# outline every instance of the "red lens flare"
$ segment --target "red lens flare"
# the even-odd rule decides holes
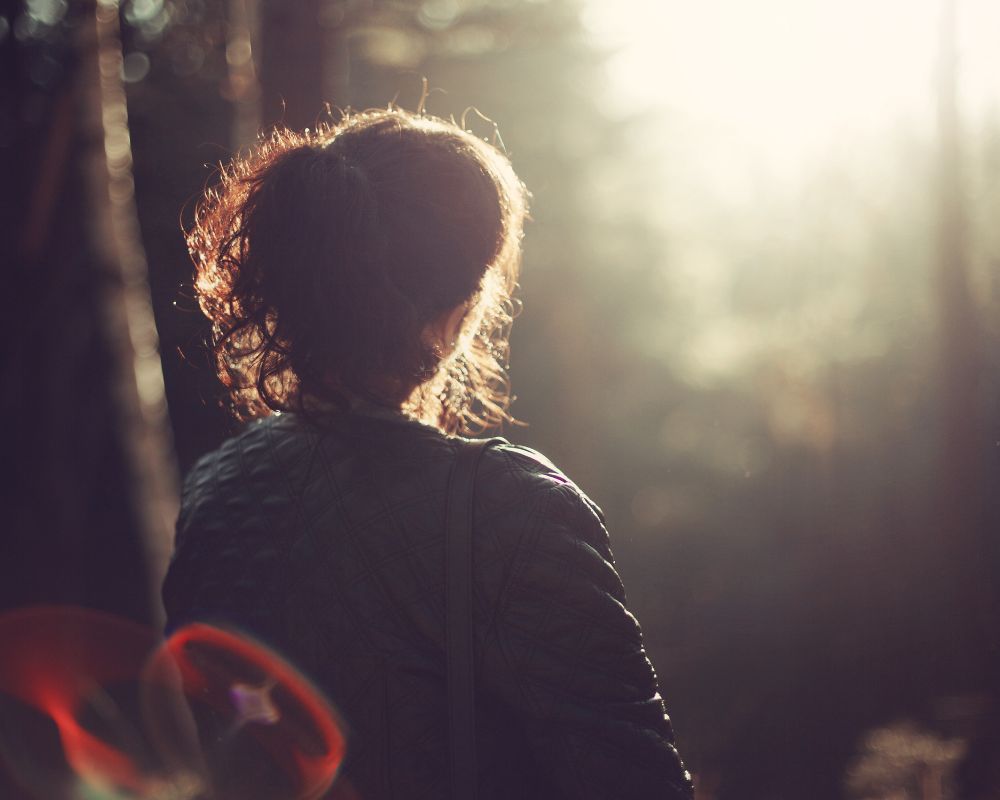
[[[212,795],[221,798],[285,797],[309,800],[319,797],[331,786],[347,750],[344,728],[331,705],[313,684],[273,650],[243,634],[196,622],[173,633],[149,664],[144,682],[147,694],[145,715],[150,722],[158,722],[161,751],[184,738],[174,733],[185,721],[170,716],[179,706],[173,701],[161,702],[156,693],[181,691],[193,716],[212,789]],[[183,754],[164,753],[177,764],[187,760]]]
[[[40,606],[12,611],[0,617],[0,690],[46,715],[55,723],[66,763],[79,778],[91,784],[102,785],[108,784],[142,794],[151,790],[150,781],[138,768],[133,757],[114,744],[103,741],[80,724],[81,716],[96,693],[107,687],[134,681],[156,643],[156,637],[142,626],[101,613],[80,608]]]
[[[143,626],[101,613],[80,608],[47,606],[16,610],[0,617],[0,691],[17,702],[0,707],[0,752],[10,773],[23,787],[44,800],[81,797],[82,786],[92,790],[87,795],[148,800],[230,800],[316,800],[331,787],[347,748],[344,728],[322,692],[277,653],[245,634],[200,623],[181,628],[164,643]],[[21,718],[33,712],[32,725],[48,718],[59,742],[21,736]]]

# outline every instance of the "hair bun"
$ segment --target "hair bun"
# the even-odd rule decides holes
[[[187,238],[197,268],[196,287],[201,307],[213,322],[217,365],[240,417],[260,416],[274,410],[302,410],[306,397],[338,404],[358,395],[400,407],[450,432],[506,420],[507,394],[503,371],[512,287],[516,284],[526,193],[504,154],[450,122],[391,109],[346,115],[337,124],[302,134],[280,129],[251,153],[236,158],[223,170],[220,184],[205,194]],[[440,314],[476,298],[469,320],[470,333],[445,365],[423,333]]]

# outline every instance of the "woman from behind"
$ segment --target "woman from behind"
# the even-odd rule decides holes
[[[445,599],[446,509],[451,471],[469,433],[509,419],[504,365],[527,194],[502,152],[450,122],[392,109],[347,115],[333,126],[302,134],[281,131],[225,169],[219,185],[205,194],[189,236],[200,306],[213,323],[218,370],[246,429],[195,464],[185,481],[175,552],[163,589],[169,630],[192,621],[217,622],[252,633],[287,656],[331,698],[348,728],[348,756],[333,791],[372,800],[456,797],[450,783]],[[691,791],[636,620],[628,613],[600,510],[560,471],[536,451],[499,441],[483,452],[474,486],[471,618],[478,798],[689,798]]]

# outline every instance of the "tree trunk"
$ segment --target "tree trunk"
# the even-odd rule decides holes
[[[992,637],[993,602],[990,576],[986,572],[988,552],[984,514],[980,436],[983,429],[979,394],[982,359],[980,335],[969,285],[967,239],[969,233],[963,176],[962,134],[959,111],[956,32],[957,0],[943,0],[938,93],[938,196],[939,200],[938,259],[936,278],[940,333],[940,375],[942,391],[942,447],[938,529],[951,569],[945,570],[950,577],[949,594],[956,599],[954,630],[964,640],[956,643],[961,649],[956,655],[964,671],[989,674],[987,643]]]
[[[293,3],[282,0],[260,0],[258,7],[260,26],[260,60],[261,120],[265,126],[279,123],[294,129],[313,127],[323,114],[324,104],[328,99],[324,95],[323,56],[326,34],[322,21],[323,4],[321,0],[297,0]]]
[[[13,336],[6,337],[0,377],[0,405],[8,422],[5,446],[11,496],[4,527],[6,557],[0,561],[0,609],[38,603],[64,603],[98,608],[147,623],[156,619],[151,592],[149,547],[164,541],[173,511],[172,466],[162,447],[163,404],[159,381],[155,328],[146,314],[148,299],[140,250],[123,247],[130,232],[126,214],[131,202],[127,122],[123,107],[108,105],[110,82],[121,80],[111,50],[98,52],[95,3],[71,4],[65,23],[74,34],[47,45],[61,62],[61,82],[48,88],[32,81],[28,71],[14,71],[12,83],[19,126],[2,151],[10,181],[3,199],[4,243],[8,249],[8,290],[19,300],[8,304],[7,313]],[[16,69],[28,61],[15,55]]]

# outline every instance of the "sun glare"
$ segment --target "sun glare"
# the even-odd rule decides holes
[[[704,135],[718,138],[775,172],[796,170],[820,153],[864,140],[889,126],[930,124],[942,0],[841,0],[835,4],[818,0],[705,0],[695,3],[672,0],[591,0],[585,20],[596,41],[612,51],[608,71],[611,104],[621,110],[661,110],[694,126]],[[996,104],[1000,95],[1000,5],[993,0],[958,0],[963,100],[969,109],[979,111]]]
[[[843,359],[871,357],[885,344],[863,323],[874,256],[867,249],[876,219],[899,221],[920,253],[934,249],[919,223],[921,199],[933,196],[925,166],[936,147],[939,68],[945,0],[706,0],[589,0],[584,21],[595,43],[609,55],[602,95],[610,113],[626,122],[649,191],[638,208],[665,237],[663,268],[672,298],[686,311],[681,332],[670,339],[669,351],[679,371],[695,382],[724,380],[797,342],[799,362],[816,366],[828,351]],[[1000,112],[1000,4],[995,0],[957,0],[957,76],[962,124],[972,137]],[[813,288],[769,317],[743,314],[734,299],[752,283],[767,301],[779,305],[789,282]]]

